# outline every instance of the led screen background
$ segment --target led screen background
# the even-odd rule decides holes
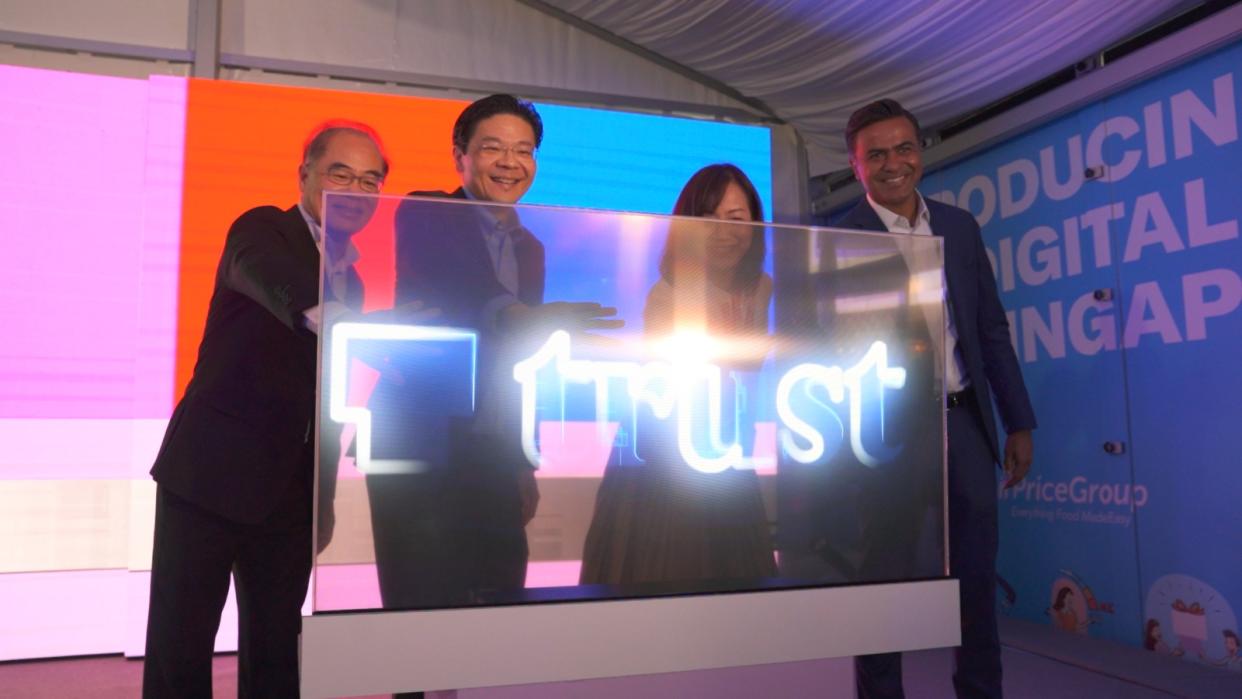
[[[0,230],[10,253],[0,263],[0,274],[14,282],[0,289],[0,320],[7,330],[0,355],[0,429],[7,447],[0,456],[0,600],[0,660],[120,651],[141,654],[154,491],[147,474],[173,405],[191,371],[220,248],[230,221],[251,206],[292,206],[297,200],[296,170],[304,137],[314,124],[341,116],[371,123],[382,133],[394,168],[386,192],[454,188],[458,182],[450,158],[450,132],[463,101],[162,77],[141,80],[0,66],[0,132],[10,159],[0,182]],[[768,128],[540,104],[548,130],[530,203],[668,213],[689,174],[710,162],[735,162],[754,179],[769,210],[772,195]],[[218,648],[232,648],[236,631],[226,613]]]
[[[307,133],[326,118],[348,118],[371,124],[382,136],[392,166],[384,191],[396,194],[427,190],[451,191],[461,184],[450,157],[453,121],[469,102],[190,79],[188,92],[183,213],[178,295],[177,396],[188,382],[204,322],[216,266],[227,228],[240,212],[265,203],[286,207],[298,201],[296,163]],[[523,203],[670,214],[681,187],[698,168],[716,162],[734,162],[752,177],[771,220],[770,136],[767,128],[537,103],[545,130],[536,179]]]

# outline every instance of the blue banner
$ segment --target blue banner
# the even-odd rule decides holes
[[[980,222],[1010,321],[1012,337],[1039,416],[1035,465],[1027,482],[1000,494],[1002,603],[1011,614],[1073,632],[1119,640],[1194,661],[1242,672],[1235,605],[1242,604],[1242,521],[1235,496],[1242,488],[1242,471],[1229,437],[1241,417],[1242,376],[1236,361],[1242,342],[1242,243],[1238,238],[1242,209],[1242,144],[1239,140],[1240,93],[1236,70],[1242,63],[1242,44],[1235,44],[1105,99],[926,178],[924,193],[970,210]]]

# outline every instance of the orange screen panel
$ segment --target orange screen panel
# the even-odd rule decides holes
[[[316,125],[330,118],[346,118],[370,124],[381,134],[391,166],[384,192],[394,194],[430,189],[451,190],[460,184],[450,156],[452,123],[468,102],[194,79],[189,81],[178,296],[175,400],[179,400],[191,377],[214,283],[215,271],[229,225],[243,212],[259,205],[292,206],[299,198],[297,173],[304,139]],[[385,304],[368,289],[368,305]]]

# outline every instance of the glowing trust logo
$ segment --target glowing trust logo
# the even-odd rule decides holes
[[[755,456],[746,456],[737,435],[742,432],[738,410],[726,411],[724,369],[708,361],[718,347],[706,336],[680,336],[652,344],[666,360],[644,362],[573,359],[569,333],[556,330],[532,356],[514,365],[513,378],[521,387],[520,439],[524,455],[536,467],[542,460],[537,440],[540,375],[552,371],[561,384],[589,385],[593,392],[595,423],[601,439],[610,441],[611,388],[620,382],[631,412],[645,405],[659,421],[674,420],[678,453],[688,466],[703,473],[717,473],[730,469],[751,469],[761,465]],[[907,370],[889,365],[887,346],[877,340],[856,364],[848,368],[802,362],[782,375],[775,390],[775,410],[779,423],[779,444],[791,461],[811,465],[831,458],[849,434],[850,449],[861,463],[873,468],[894,457],[900,447],[884,446],[885,393],[906,387]],[[477,375],[477,338],[472,331],[408,325],[345,323],[333,325],[330,350],[329,416],[334,422],[356,425],[356,465],[362,473],[397,472],[409,465],[372,459],[372,411],[367,407],[347,404],[352,342],[369,340],[402,343],[469,343],[469,410],[474,410]],[[734,438],[726,443],[723,414],[732,412]],[[847,413],[848,430],[837,412]],[[828,404],[842,405],[842,412]]]
[[[826,447],[824,435],[799,416],[792,405],[791,397],[795,388],[802,388],[810,398],[812,388],[819,387],[825,389],[831,401],[838,404],[849,401],[849,431],[851,447],[855,455],[863,464],[873,467],[892,457],[891,453],[871,454],[862,443],[862,381],[873,368],[880,383],[881,417],[883,413],[883,389],[902,389],[907,381],[905,368],[888,366],[887,347],[883,342],[875,341],[858,364],[846,370],[809,363],[801,364],[789,370],[781,379],[777,387],[776,404],[777,414],[785,428],[780,434],[781,447],[791,458],[800,463],[815,463],[825,456]],[[794,438],[795,434],[809,444],[805,447],[799,446]]]
[[[418,326],[340,322],[332,326],[330,367],[329,414],[333,421],[343,424],[356,424],[356,468],[363,473],[383,472],[386,465],[372,460],[372,411],[365,407],[347,405],[350,358],[348,346],[351,341],[374,340],[406,343],[411,342],[425,343],[468,342],[470,347],[470,368],[469,372],[470,404],[473,411],[477,377],[477,340],[474,332],[447,328]]]
[[[677,411],[677,441],[680,454],[689,466],[706,473],[717,473],[732,467],[753,467],[737,442],[725,445],[721,436],[722,377],[719,366],[688,360],[644,363],[570,359],[570,334],[557,330],[533,356],[514,365],[513,377],[521,386],[521,438],[523,451],[531,464],[540,465],[541,459],[535,440],[537,392],[536,375],[544,366],[553,365],[561,377],[570,383],[594,383],[597,425],[602,436],[607,428],[610,382],[617,379],[625,381],[629,397],[635,405],[646,404],[657,418],[667,419]],[[703,455],[695,445],[692,435],[694,388],[702,383],[707,387],[708,444],[715,455]]]
[[[610,383],[621,380],[633,406],[646,405],[659,420],[675,419],[678,452],[688,466],[705,473],[717,473],[730,468],[747,469],[756,467],[736,440],[726,445],[722,436],[722,368],[701,359],[711,354],[711,340],[704,337],[674,338],[675,350],[670,361],[631,362],[572,359],[570,335],[557,330],[533,356],[514,365],[513,377],[521,386],[521,444],[527,459],[537,467],[542,462],[537,443],[538,374],[550,366],[565,383],[593,384],[596,422],[601,435],[607,434]],[[857,364],[847,369],[804,362],[781,377],[776,392],[776,413],[783,426],[780,437],[782,447],[792,460],[809,465],[830,456],[842,439],[838,436],[830,450],[824,435],[797,410],[808,402],[828,408],[812,396],[815,389],[824,389],[831,403],[848,404],[850,446],[861,463],[874,467],[895,455],[891,448],[874,454],[865,447],[862,437],[863,379],[873,371],[879,383],[881,434],[883,430],[883,396],[885,389],[902,389],[906,380],[905,368],[888,366],[886,344],[876,341]],[[706,391],[706,454],[695,441],[695,407],[703,396],[699,392]],[[834,410],[820,410],[842,431]]]

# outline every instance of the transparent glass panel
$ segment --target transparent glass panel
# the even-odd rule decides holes
[[[325,237],[319,438],[319,542],[314,588],[315,611],[426,608],[755,590],[944,577],[943,290],[939,239],[550,207],[496,205],[449,199],[328,194],[324,206]]]

